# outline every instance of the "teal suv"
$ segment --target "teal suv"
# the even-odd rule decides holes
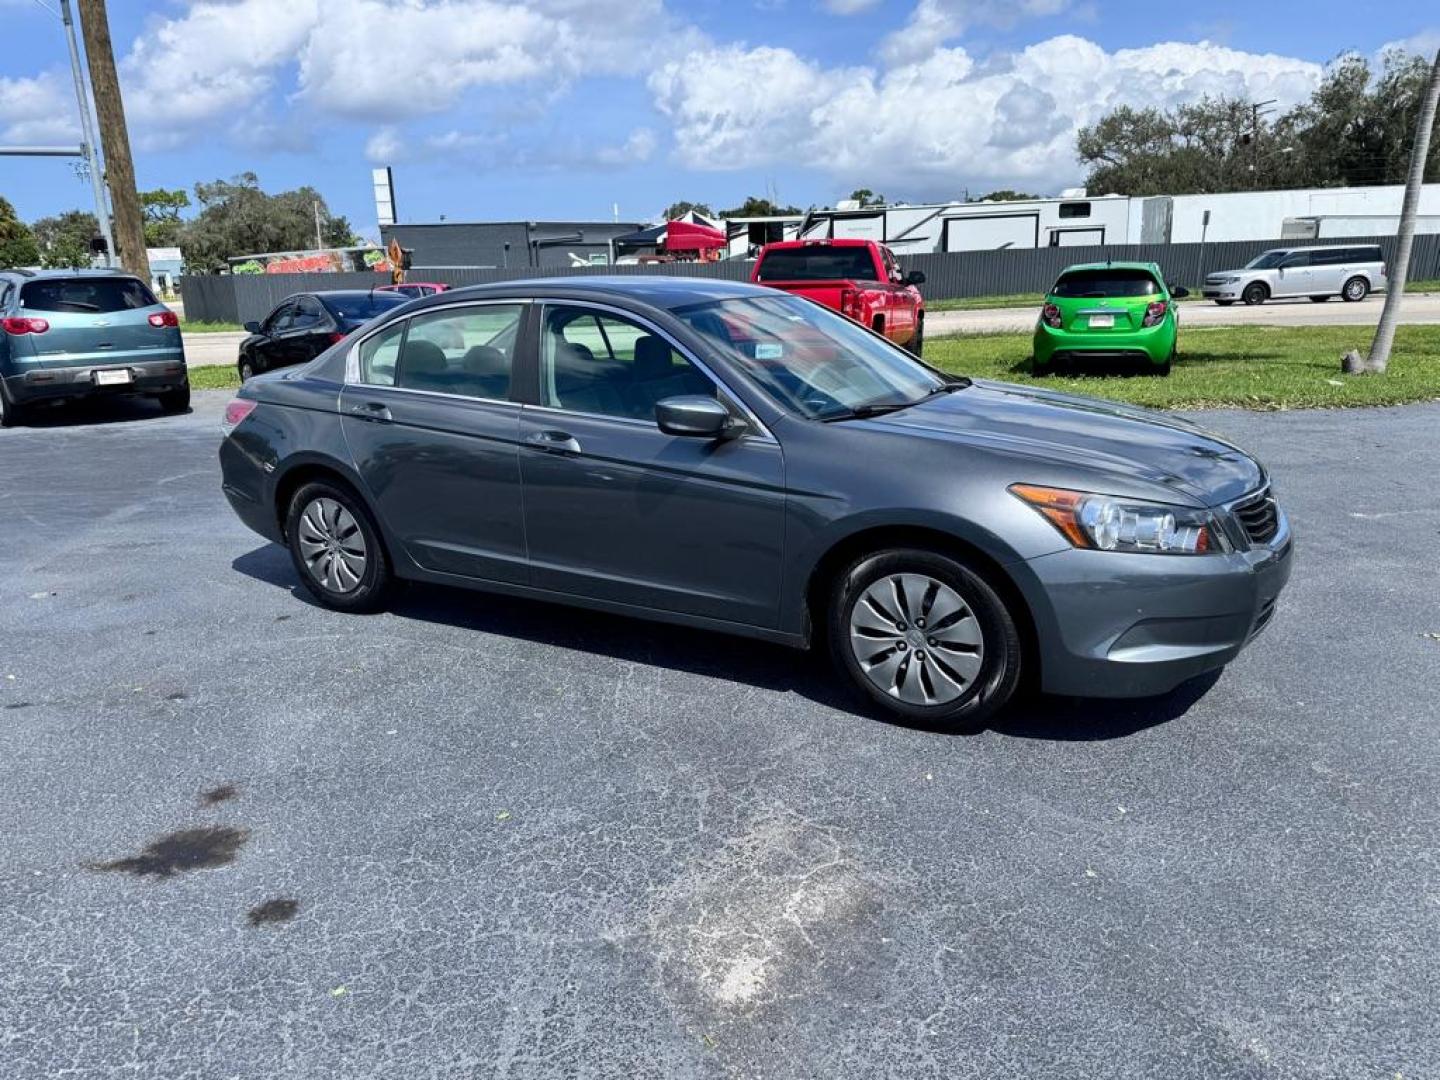
[[[0,425],[9,426],[23,419],[37,404],[97,396],[140,395],[155,397],[166,411],[179,412],[189,408],[190,389],[181,335],[175,314],[157,300],[146,283],[131,275],[109,271],[31,271],[0,270]]]

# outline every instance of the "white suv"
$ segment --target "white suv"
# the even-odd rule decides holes
[[[1207,275],[1203,287],[1203,296],[1227,307],[1238,299],[1249,305],[1263,304],[1267,299],[1308,296],[1313,302],[1323,302],[1336,294],[1351,302],[1363,300],[1371,291],[1383,291],[1386,286],[1386,271],[1382,252],[1377,244],[1345,246],[1277,248],[1265,252],[1239,270],[1221,271]]]

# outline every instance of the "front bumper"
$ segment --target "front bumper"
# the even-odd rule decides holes
[[[5,388],[10,400],[21,404],[41,401],[130,394],[157,394],[184,386],[188,381],[188,372],[182,352],[168,357],[138,361],[36,368],[5,377]],[[129,376],[126,382],[100,384],[96,372],[124,372]]]
[[[1176,343],[1177,327],[1168,319],[1152,327],[1133,330],[1083,330],[1055,329],[1039,321],[1034,336],[1033,348],[1035,362],[1042,366],[1063,361],[1124,361],[1129,360],[1162,364],[1171,357]]]
[[[1225,666],[1270,623],[1292,567],[1293,545],[1289,524],[1281,512],[1278,534],[1270,543],[1232,554],[1194,557],[1115,553],[1070,549],[1024,562],[1021,586],[1034,616],[1040,652],[1041,684],[1046,692],[1087,697],[1143,697],[1166,693],[1188,679]]]

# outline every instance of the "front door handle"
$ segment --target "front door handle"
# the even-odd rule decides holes
[[[555,430],[543,430],[527,435],[524,441],[527,445],[548,453],[577,455],[582,451],[578,441],[566,432]]]
[[[388,407],[380,402],[366,402],[353,405],[349,408],[349,413],[364,420],[383,423],[389,423],[394,420]]]

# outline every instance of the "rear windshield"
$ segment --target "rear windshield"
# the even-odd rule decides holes
[[[410,298],[400,293],[388,291],[378,291],[372,294],[361,294],[351,297],[321,297],[323,303],[338,320],[350,322],[366,321],[389,309],[407,302]]]
[[[1052,292],[1054,296],[1075,298],[1090,297],[1142,297],[1158,294],[1161,290],[1154,276],[1147,271],[1136,269],[1107,268],[1101,269],[1072,271],[1061,275]]]
[[[872,256],[866,247],[817,247],[811,248],[781,249],[765,253],[759,264],[758,281],[878,280]]]
[[[157,299],[140,280],[120,278],[81,279],[32,281],[23,284],[21,294],[21,306],[27,310],[61,313],[111,313],[144,308],[157,305]]]

